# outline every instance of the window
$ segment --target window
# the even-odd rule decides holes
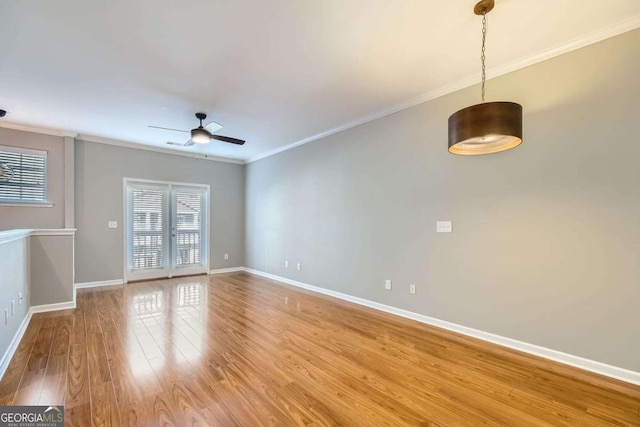
[[[46,203],[47,199],[46,190],[46,174],[47,152],[43,151],[4,146],[0,146],[0,203],[4,202],[35,203]]]

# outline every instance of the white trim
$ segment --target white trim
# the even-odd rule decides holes
[[[35,229],[37,230],[31,230],[30,236],[67,236],[74,235],[77,229]]]
[[[4,201],[0,200],[0,207],[18,207],[41,208],[52,208],[55,204],[48,202],[18,202]]]
[[[38,229],[34,230],[30,229],[13,229],[15,230],[0,231],[0,244],[8,243],[17,240],[31,236],[53,236],[74,235],[76,229]]]
[[[131,142],[82,134],[76,135],[76,140],[77,140],[121,147],[157,152],[166,154],[182,156],[202,160],[216,161],[220,162],[238,164],[244,164],[245,160],[239,159],[222,157],[200,153],[188,152],[180,150],[157,146]]]
[[[573,355],[479,330],[405,310],[350,295],[300,282],[249,268],[244,268],[244,271],[283,283],[326,295],[385,312],[458,333],[526,353],[585,370],[640,386],[640,373]]]
[[[238,272],[245,271],[245,267],[230,267],[232,268],[227,268],[211,270],[209,271],[209,275],[223,274],[228,273]]]
[[[14,336],[9,345],[5,353],[0,361],[0,380],[2,379],[23,337],[30,322],[32,314],[30,309],[25,316]]]
[[[3,121],[0,125],[0,128],[4,128],[8,129],[34,133],[43,134],[51,136],[66,137],[75,137],[77,133],[68,130],[52,129],[29,125],[6,122]]]
[[[47,304],[35,306],[30,307],[29,312],[31,314],[42,313],[76,308],[76,304],[75,301],[69,301],[65,302],[51,304]]]
[[[8,243],[14,241],[22,239],[28,237],[30,234],[31,230],[27,229],[12,229],[14,230],[0,231],[0,244]]]
[[[102,287],[115,286],[124,284],[124,279],[116,279],[114,280],[99,281],[89,282],[75,283],[74,288],[75,289],[91,288]]]
[[[296,147],[349,129],[398,112],[480,83],[480,77],[473,75],[399,103],[372,114],[290,144],[267,151],[246,160],[246,164],[289,150]],[[640,28],[640,16],[635,16],[618,23],[535,54],[515,60],[505,64],[487,69],[488,79],[501,76],[587,46],[618,35]]]

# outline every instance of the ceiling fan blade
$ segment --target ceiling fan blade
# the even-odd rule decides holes
[[[244,140],[218,135],[212,135],[211,138],[217,140],[224,142],[231,143],[239,145],[243,145],[245,142]]]
[[[213,133],[219,130],[223,127],[222,125],[216,122],[212,121],[213,122],[208,123],[204,128],[211,133]]]
[[[190,140],[186,142],[183,146],[187,147],[192,146],[196,143],[192,140]]]
[[[156,126],[152,126],[150,125],[147,127],[151,128],[165,130],[174,131],[179,132],[188,133],[191,131],[188,131],[177,129],[162,127]]]

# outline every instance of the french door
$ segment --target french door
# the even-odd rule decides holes
[[[125,281],[154,279],[205,273],[208,273],[208,232],[209,186],[130,179],[125,178],[124,184],[125,202]]]

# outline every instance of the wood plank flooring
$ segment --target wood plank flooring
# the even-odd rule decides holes
[[[34,316],[0,385],[0,404],[64,404],[68,426],[326,426],[640,426],[640,388],[353,304],[281,285],[243,272],[225,275],[193,277],[141,283],[78,292],[76,309]]]

